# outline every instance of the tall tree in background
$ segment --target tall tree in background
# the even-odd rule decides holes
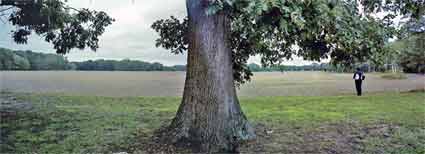
[[[383,53],[374,53],[370,61],[376,66],[386,66],[381,68],[382,72],[386,70],[388,65],[390,65],[393,72],[396,72],[396,67],[397,63],[401,65],[404,71],[412,73],[423,72],[424,68],[424,52],[422,36],[424,36],[425,30],[425,0],[377,0],[375,1],[365,0],[358,1],[363,5],[364,11],[368,14],[383,13],[382,21],[386,26],[396,32],[394,35],[397,40],[387,45],[387,52]],[[393,22],[396,17],[400,17],[405,21],[397,23]]]
[[[398,48],[392,48],[398,51],[398,60],[403,69],[404,72],[413,73],[425,73],[425,14],[416,18],[410,18],[403,26],[402,31],[403,29],[405,34],[403,39],[393,43],[395,44],[399,44]],[[422,11],[425,11],[424,7]]]
[[[176,54],[188,51],[188,63],[185,87],[182,102],[175,117],[168,129],[170,141],[177,143],[190,143],[199,150],[212,152],[223,150],[232,150],[237,143],[243,140],[253,139],[255,135],[240,107],[236,94],[235,86],[249,80],[252,74],[247,65],[247,61],[250,56],[260,55],[262,64],[268,66],[278,63],[285,59],[290,59],[294,56],[302,57],[306,60],[320,61],[321,59],[330,58],[334,62],[339,64],[350,65],[357,61],[365,61],[373,54],[384,52],[383,46],[392,35],[391,29],[386,29],[390,24],[382,20],[375,19],[368,15],[383,10],[395,13],[399,12],[415,16],[421,13],[417,8],[423,8],[423,2],[408,2],[404,5],[395,5],[381,1],[302,0],[254,0],[250,1],[242,0],[186,0],[188,17],[181,21],[175,17],[156,21],[151,27],[158,32],[160,37],[157,41],[157,45],[169,49]],[[358,8],[359,3],[365,6],[363,11],[366,15],[361,14]],[[397,1],[397,4],[405,2]]]

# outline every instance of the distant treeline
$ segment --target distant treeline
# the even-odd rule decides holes
[[[327,63],[320,63],[322,64],[315,63],[308,65],[303,65],[299,66],[295,65],[276,65],[269,67],[261,67],[260,65],[253,63],[252,63],[247,66],[249,67],[251,71],[256,72],[269,72],[282,71],[280,72],[287,71],[328,71],[335,70]]]
[[[163,64],[155,62],[155,63],[144,62],[142,61],[132,60],[126,59],[118,61],[114,60],[106,60],[100,59],[102,60],[90,60],[82,62],[72,62],[71,64],[74,70],[83,70],[90,71],[88,70],[107,71],[183,71],[187,70],[185,65],[164,66]]]
[[[28,51],[13,51],[8,49],[0,48],[0,70],[64,70],[69,69],[71,68],[71,64],[62,56],[55,54],[49,54],[39,53]]]
[[[275,65],[268,67],[261,67],[260,65],[253,63],[252,63],[247,66],[249,67],[251,71],[256,72],[274,72],[278,71],[282,72],[289,71],[317,71],[332,72],[345,73],[350,72],[354,72],[356,68],[360,68],[362,71],[367,72],[383,72],[386,70],[390,69],[391,65],[385,65],[379,66],[371,65],[367,63],[364,63],[354,64],[350,66],[346,66],[341,64],[337,64],[335,65],[328,63],[314,63],[307,65],[303,65],[299,66],[295,65]]]
[[[125,59],[120,61],[114,60],[90,60],[82,62],[69,62],[64,56],[56,54],[50,54],[40,53],[29,51],[15,51],[3,48],[0,48],[0,70],[81,70],[88,71],[92,70],[101,71],[185,71],[186,68],[185,65],[165,66],[160,63],[150,63],[141,61]]]
[[[159,62],[152,63],[135,60],[123,59],[125,60],[91,60],[80,62],[69,62],[63,55],[40,53],[29,51],[15,51],[3,48],[0,48],[0,70],[68,70],[99,71],[186,71],[186,65],[165,66]],[[254,72],[291,71],[320,71],[343,72],[350,72],[352,69],[340,66],[334,66],[327,63],[314,63],[310,65],[297,66],[293,65],[276,65],[269,67],[263,67],[254,63],[252,63],[247,66]],[[364,70],[366,71],[368,66],[366,64]]]

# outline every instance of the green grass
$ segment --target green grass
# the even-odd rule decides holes
[[[385,79],[394,80],[398,80],[407,79],[407,76],[405,74],[401,73],[389,73],[381,75],[381,78]]]
[[[46,95],[18,95],[18,99],[24,102],[30,102],[35,105],[36,111],[23,113],[19,113],[20,117],[16,120],[1,124],[2,129],[11,129],[12,133],[7,137],[14,145],[8,148],[11,152],[24,153],[33,151],[38,153],[96,153],[109,151],[112,149],[120,150],[120,145],[124,144],[131,135],[137,131],[142,131],[146,133],[150,133],[173,115],[174,110],[179,102],[179,98],[119,98],[97,97],[84,96],[80,97],[74,96]],[[33,128],[39,129],[36,132]]]
[[[120,98],[91,96],[66,96],[54,94],[10,94],[15,96],[19,102],[29,102],[35,106],[31,111],[17,111],[16,117],[9,119],[1,119],[1,129],[7,132],[7,136],[2,136],[1,152],[20,153],[34,152],[39,153],[91,153],[116,152],[129,150],[130,145],[137,141],[139,136],[149,137],[155,129],[170,122],[175,113],[180,102],[180,98],[176,97],[124,97]],[[408,143],[413,142],[420,144],[416,148],[421,147],[425,140],[425,135],[419,136],[425,129],[425,93],[380,93],[370,94],[362,97],[350,96],[291,97],[263,97],[241,98],[241,103],[245,113],[254,125],[263,124],[274,129],[282,129],[290,132],[295,129],[312,130],[328,124],[344,124],[354,120],[361,125],[380,123],[393,124],[413,131],[402,131],[398,133],[405,133],[414,132],[410,136],[401,134],[397,140]],[[380,142],[379,138],[375,140],[369,138],[365,141],[364,152],[373,151],[374,145],[387,145]],[[285,144],[291,141],[280,144]]]
[[[423,126],[424,124],[423,116],[425,115],[425,101],[423,101],[425,97],[424,93],[385,93],[381,94],[375,94],[363,97],[351,96],[331,96],[303,97],[299,96],[295,97],[259,97],[247,99],[242,99],[244,111],[251,120],[255,121],[270,122],[271,124],[280,123],[289,123],[295,125],[314,125],[326,123],[332,123],[347,120],[353,120],[365,123],[383,122],[394,123],[402,125]]]

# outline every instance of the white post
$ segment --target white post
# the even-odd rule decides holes
[[[394,69],[394,65],[392,63],[391,66],[392,73],[395,73]]]

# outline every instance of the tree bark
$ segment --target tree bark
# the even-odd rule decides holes
[[[186,0],[189,19],[190,37],[187,68],[185,85],[182,102],[177,112],[176,116],[171,123],[169,131],[173,133],[173,142],[184,144],[191,144],[191,147],[198,152],[232,152],[236,151],[240,142],[246,140],[251,140],[255,138],[255,134],[253,129],[248,122],[246,117],[242,111],[236,94],[236,90],[234,82],[232,64],[232,54],[229,45],[228,36],[230,28],[230,21],[224,12],[219,12],[212,15],[207,15],[206,11],[210,0]]]

